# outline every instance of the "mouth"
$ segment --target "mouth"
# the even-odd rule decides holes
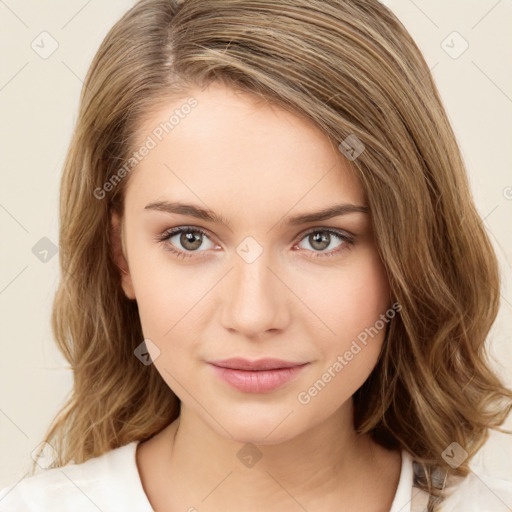
[[[272,358],[266,358],[255,361],[251,361],[243,358],[232,358],[227,360],[210,361],[209,363],[222,368],[237,370],[257,371],[266,370],[275,370],[299,366],[308,363],[300,362],[293,362]]]
[[[306,367],[311,363],[295,362],[267,358],[256,361],[251,361],[240,358],[233,358],[231,359],[216,361],[212,361],[208,363],[212,368],[217,376],[230,386],[240,391],[250,393],[268,393],[276,390],[294,379]]]

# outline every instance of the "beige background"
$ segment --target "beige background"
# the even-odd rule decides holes
[[[111,26],[134,2],[127,0],[53,0],[49,3],[24,0],[0,0],[0,40],[2,55],[0,74],[1,139],[0,240],[0,307],[1,315],[0,402],[0,488],[20,479],[29,466],[30,454],[40,442],[45,429],[63,402],[73,380],[53,342],[49,323],[51,303],[58,279],[58,256],[48,252],[46,263],[37,258],[31,249],[44,237],[58,245],[58,186],[64,158],[76,117],[81,83],[95,51]],[[416,40],[433,72],[466,161],[478,209],[491,235],[500,259],[504,279],[502,310],[489,338],[491,352],[508,385],[512,385],[512,351],[510,339],[512,324],[511,258],[512,252],[512,172],[512,86],[510,26],[512,3],[508,0],[391,0],[385,2],[398,16]],[[503,478],[512,478],[512,445],[508,436],[494,433],[473,464],[475,473],[484,470]],[[39,52],[51,49],[51,37],[59,44],[57,50],[45,59],[30,47],[39,44]],[[452,58],[464,48],[464,39],[470,47],[457,58]]]

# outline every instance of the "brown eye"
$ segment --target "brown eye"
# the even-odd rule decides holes
[[[317,232],[312,234],[308,235],[308,240],[312,247],[316,250],[321,250],[321,251],[325,249],[329,246],[331,241],[331,235],[325,232]]]
[[[206,232],[198,228],[188,227],[181,227],[169,230],[160,237],[158,239],[159,242],[165,243],[166,248],[180,257],[188,257],[194,255],[189,253],[201,253],[201,257],[207,249],[215,248],[215,244],[210,240]],[[206,244],[205,247],[205,240],[208,240],[210,245]],[[206,250],[200,250],[201,247]]]
[[[355,242],[352,238],[342,232],[330,229],[319,229],[317,228],[305,234],[297,245],[300,249],[306,249],[310,252],[317,253],[317,257],[329,256],[337,254],[345,249],[349,248]],[[305,240],[309,246],[309,247],[301,245]]]
[[[203,235],[201,233],[192,231],[186,231],[179,234],[179,242],[185,249],[193,251],[197,250],[201,245],[203,241],[202,239]]]

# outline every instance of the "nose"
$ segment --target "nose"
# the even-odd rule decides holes
[[[224,298],[220,302],[222,306],[221,319],[223,327],[231,332],[235,332],[246,338],[259,339],[268,332],[277,332],[284,329],[290,319],[290,293],[283,282],[285,281],[264,251],[255,261],[248,262],[235,253],[233,260],[233,268],[226,278],[221,292]]]

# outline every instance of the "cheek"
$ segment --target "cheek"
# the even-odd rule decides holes
[[[344,289],[333,290],[333,303],[338,305],[338,313],[336,325],[340,334],[348,335],[352,338],[357,336],[366,329],[374,326],[381,316],[390,307],[389,287],[384,268],[377,258],[370,258],[367,264],[361,264],[359,269],[347,278]]]
[[[191,340],[201,333],[197,329],[197,315],[200,310],[200,303],[205,297],[207,290],[211,287],[194,278],[193,274],[177,269],[153,269],[147,268],[139,272],[140,286],[136,286],[138,309],[144,336],[152,338],[159,344],[166,344],[178,339],[186,332],[187,338]]]
[[[136,286],[139,315],[143,333],[145,339],[150,339],[156,347],[151,354],[151,358],[156,368],[169,387],[182,400],[187,397],[182,396],[183,389],[181,383],[187,381],[186,390],[190,387],[191,362],[195,362],[194,354],[201,338],[201,329],[197,322],[198,304],[208,288],[195,284],[197,280],[187,274],[186,279],[182,270],[170,268],[166,269],[147,266],[137,274],[141,286]]]
[[[296,396],[296,400],[309,411],[314,410],[319,414],[327,416],[352,396],[357,389],[364,383],[376,365],[382,346],[390,319],[394,314],[388,317],[386,313],[391,306],[389,296],[389,287],[384,268],[378,258],[372,256],[361,261],[360,265],[352,266],[349,272],[340,273],[337,280],[330,280],[324,294],[318,294],[317,306],[321,306],[324,313],[323,319],[330,329],[322,336],[316,336],[318,361],[307,381]]]
[[[193,266],[181,265],[157,242],[146,238],[134,232],[127,234],[127,249],[130,256],[129,264],[131,277],[135,291],[139,314],[143,331],[146,337],[165,342],[172,339],[180,329],[188,329],[189,335],[194,337],[192,317],[209,289],[214,284],[212,275],[210,280],[206,274],[199,278],[197,269]],[[145,230],[140,226],[140,233]]]
[[[313,279],[316,283],[315,294],[309,286],[309,306],[321,319],[311,317],[307,324],[310,339],[315,340],[318,359],[306,387],[302,389],[304,400],[314,400],[317,405],[328,409],[348,399],[365,381],[375,366],[382,346],[389,321],[382,320],[391,304],[388,281],[385,270],[375,248],[368,248],[351,261],[350,265],[344,266],[324,277],[319,272],[316,281],[312,275],[307,279],[310,286]]]
[[[375,324],[391,305],[388,281],[384,267],[378,256],[376,248],[370,247],[355,254],[350,262],[328,272],[323,269],[317,270],[312,276],[309,272],[306,278],[298,278],[298,282],[302,283],[301,295],[309,309],[316,314],[316,326],[320,329],[327,348],[336,347],[341,350],[345,344]],[[309,324],[313,322],[312,318]]]

